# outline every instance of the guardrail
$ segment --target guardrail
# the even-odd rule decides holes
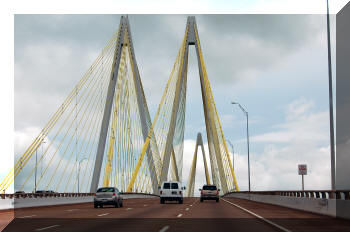
[[[91,193],[39,193],[25,193],[21,194],[0,194],[0,198],[3,199],[8,198],[6,199],[21,198],[34,198],[53,197],[79,197],[92,196],[95,194]]]
[[[135,192],[124,192],[120,194],[123,195],[141,195],[150,196],[159,197],[159,195],[149,193]]]
[[[19,194],[0,194],[0,199],[7,199],[26,198],[37,198],[56,197],[81,197],[92,196],[95,194],[93,193],[21,193]],[[133,192],[121,192],[121,195],[143,195],[159,197],[159,195],[149,193]]]
[[[16,208],[37,207],[54,205],[71,204],[85,203],[92,202],[93,200],[94,193],[42,193],[38,194],[30,193],[23,193],[21,194],[0,194],[0,210],[4,210]],[[130,192],[125,193],[120,193],[124,199],[141,198],[150,198],[159,197],[158,195],[146,193]]]
[[[308,190],[306,191],[249,191],[229,192],[223,195],[223,197],[224,197],[229,194],[234,194],[238,193],[242,194],[249,194],[268,195],[275,195],[284,196],[304,198],[311,198],[328,199],[349,200],[350,200],[350,190],[334,190],[336,191],[328,190]]]

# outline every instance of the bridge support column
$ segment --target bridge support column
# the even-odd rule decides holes
[[[96,158],[95,163],[90,190],[91,193],[96,192],[99,183],[101,170],[103,159],[105,148],[107,134],[111,113],[114,97],[118,74],[120,61],[123,42],[126,24],[125,18],[126,17],[122,16],[119,28],[118,36],[115,53],[113,67],[109,84],[102,122],[101,126]]]

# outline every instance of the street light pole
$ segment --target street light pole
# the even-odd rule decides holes
[[[232,157],[232,161],[233,171],[234,169],[234,148],[232,144],[229,140],[226,140],[229,144],[232,150],[233,155]]]
[[[332,82],[332,74],[331,55],[330,34],[330,30],[329,13],[329,9],[328,0],[327,1],[327,32],[328,52],[328,66],[329,86],[329,100],[330,128],[330,140],[331,160],[331,186],[332,190],[335,190],[335,157],[334,138],[334,129],[333,108],[333,103]]]
[[[250,163],[249,146],[249,132],[248,117],[249,119],[248,113],[239,103],[235,102],[231,102],[231,104],[237,104],[246,116],[246,128],[247,140],[247,144],[248,160],[248,184],[249,192],[251,191],[250,178]]]
[[[42,178],[42,167],[44,160],[44,156],[43,158],[44,152],[43,154],[44,147],[44,143],[46,143],[46,141],[42,141],[41,146],[42,144],[42,153],[41,158],[42,156],[41,169],[41,175],[40,175]]]
[[[37,185],[37,150],[36,148],[35,162],[35,187],[34,185],[35,189],[34,187],[34,193],[36,193]]]
[[[79,161],[79,163],[78,167],[79,165],[78,170],[78,192],[79,194],[79,189],[80,181],[79,183],[80,177],[80,165],[82,161],[87,159],[88,158],[84,158]]]

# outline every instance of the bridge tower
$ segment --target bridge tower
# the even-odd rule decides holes
[[[199,39],[195,17],[189,16],[187,20],[185,35],[172,71],[152,125],[150,132],[160,130],[161,138],[166,137],[164,142],[157,140],[162,161],[160,168],[160,174],[159,183],[171,179],[181,179],[183,151],[184,127],[184,123],[186,103],[186,93],[189,45],[195,46],[198,64],[199,73],[206,130],[213,183],[222,189],[224,193],[234,190],[238,191],[238,187],[224,136],[206,70]],[[136,168],[129,184],[128,191],[134,184],[133,182],[137,175],[138,169]],[[144,155],[142,153],[138,162],[141,163]],[[149,144],[145,143],[143,150],[145,150]],[[158,120],[159,114],[163,119]],[[167,128],[165,130],[158,128]],[[164,121],[166,122],[164,127]]]
[[[132,65],[132,71],[136,93],[139,113],[143,138],[146,140],[151,122],[150,115],[148,109],[136,60],[128,17],[122,15],[120,23],[114,58],[114,68],[111,73],[111,77],[109,82],[107,96],[105,104],[98,145],[96,158],[91,185],[90,192],[95,192],[98,187],[100,179],[101,169],[105,151],[108,127],[109,127],[112,107],[114,99],[116,84],[118,81],[119,68],[123,49],[129,52],[130,61]],[[152,189],[155,194],[158,190],[158,181],[152,151],[149,146],[147,150],[147,156],[148,166],[152,179]],[[110,181],[105,179],[105,183]],[[106,172],[105,177],[109,175]],[[111,166],[110,162],[108,165]]]
[[[197,155],[198,147],[200,146],[202,151],[204,167],[205,171],[206,178],[206,182],[209,186],[210,184],[210,178],[207,164],[206,159],[204,147],[202,138],[201,133],[198,133],[197,136],[195,151],[191,167],[188,181],[187,185],[187,189],[186,194],[187,192],[187,197],[192,197],[194,196],[195,178],[196,169],[197,159]]]

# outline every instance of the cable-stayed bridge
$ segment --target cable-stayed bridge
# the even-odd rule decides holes
[[[150,116],[134,49],[128,17],[122,16],[119,27],[93,63],[50,119],[42,130],[22,155],[15,157],[14,167],[0,183],[0,190],[4,192],[14,185],[15,191],[25,191],[17,194],[0,194],[0,231],[6,227],[6,231],[40,231],[44,230],[65,231],[89,231],[93,229],[108,231],[131,231],[179,231],[183,229],[194,231],[230,230],[240,228],[253,231],[271,231],[312,230],[321,225],[324,231],[347,231],[350,227],[349,221],[335,219],[334,217],[350,218],[348,214],[350,207],[350,191],[341,190],[335,191],[281,191],[243,192],[239,190],[212,92],[202,52],[195,17],[188,17],[183,39],[155,115],[153,120]],[[183,182],[183,158],[189,46],[195,46],[199,75],[209,154],[208,161],[204,150],[202,134],[198,134],[183,204],[159,204],[159,192],[158,187],[163,181],[172,180]],[[200,202],[194,197],[197,160],[198,152],[202,152],[206,180],[206,184],[216,184],[221,191],[220,202]],[[115,186],[122,192],[124,207],[117,209],[112,208],[94,209],[92,205],[93,197],[97,187]],[[45,190],[50,192],[37,194],[37,190]],[[15,208],[13,215],[11,211],[1,210]],[[336,210],[341,203],[343,211]],[[158,219],[160,220],[145,220],[145,218]],[[180,220],[185,217],[192,220]],[[13,222],[6,226],[14,218]]]
[[[163,181],[174,180],[182,182],[183,152],[186,108],[187,74],[189,46],[195,46],[197,57],[208,146],[211,175],[207,174],[207,182],[215,184],[222,189],[223,195],[229,191],[237,191],[238,187],[212,92],[201,49],[195,17],[188,17],[182,42],[154,118],[151,120],[136,59],[128,17],[122,16],[118,29],[85,74],[73,89],[33,142],[21,156],[15,158],[14,169],[0,182],[0,189],[5,192],[13,182],[15,191],[34,192],[39,189],[57,192],[95,192],[99,186],[114,186],[125,192],[137,192],[158,193],[158,187]],[[38,153],[43,142],[46,148]]]

